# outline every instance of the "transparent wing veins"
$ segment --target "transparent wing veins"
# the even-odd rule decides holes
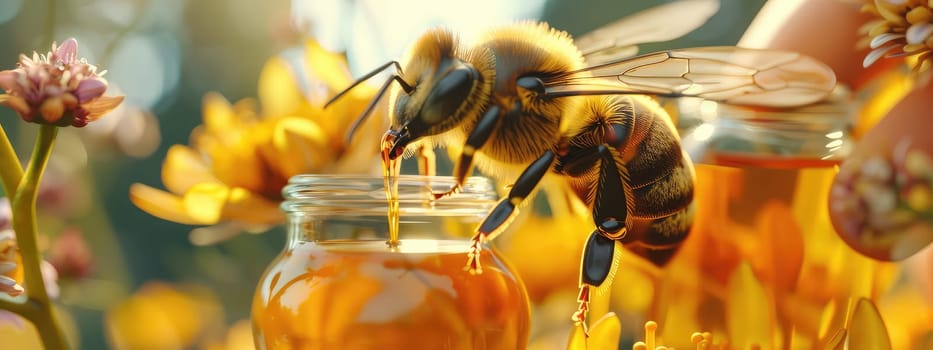
[[[678,38],[691,32],[701,26],[719,10],[719,0],[682,0],[653,7],[623,18],[576,38],[574,43],[580,50],[587,62],[594,63],[605,62],[638,54],[637,44],[668,41]]]
[[[604,94],[649,94],[663,96],[694,96],[733,104],[775,107],[790,107],[806,105],[824,99],[835,87],[835,76],[831,69],[815,59],[793,52],[732,47],[704,47],[658,52],[592,66],[544,81],[546,94],[553,97]]]

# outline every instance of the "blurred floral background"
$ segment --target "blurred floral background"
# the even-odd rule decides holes
[[[127,100],[109,116],[83,129],[63,129],[42,185],[39,201],[42,248],[58,275],[58,301],[65,309],[66,331],[84,349],[251,349],[249,309],[258,276],[284,245],[284,230],[276,226],[278,190],[290,174],[305,172],[379,171],[378,159],[345,151],[339,159],[309,158],[287,152],[298,147],[344,151],[352,146],[315,134],[342,135],[348,123],[320,115],[311,123],[289,119],[295,114],[320,114],[321,103],[356,76],[402,54],[409,41],[431,26],[447,24],[467,37],[480,29],[518,19],[542,19],[572,34],[582,34],[627,14],[665,2],[659,0],[632,2],[601,0],[472,1],[280,0],[266,1],[224,0],[0,0],[0,67],[12,68],[20,53],[45,50],[51,42],[74,36],[81,45],[81,56],[108,70],[107,80]],[[626,286],[612,302],[624,321],[626,345],[644,338],[640,328],[646,317],[683,306],[684,313],[669,312],[667,319],[654,319],[689,343],[689,333],[701,324],[726,325],[725,319],[705,320],[702,314],[741,318],[740,312],[721,313],[723,300],[733,293],[745,296],[746,308],[763,306],[764,295],[752,271],[774,292],[771,319],[781,323],[788,340],[790,331],[818,333],[819,319],[838,314],[824,309],[836,290],[823,290],[821,282],[843,291],[860,282],[866,297],[877,297],[899,278],[899,266],[863,260],[834,237],[810,235],[799,231],[831,232],[827,217],[788,226],[779,224],[806,216],[817,204],[802,207],[792,204],[769,204],[754,221],[732,223],[740,230],[764,230],[764,235],[724,243],[714,235],[727,221],[710,208],[695,234],[709,244],[689,247],[668,274],[697,289],[706,279],[679,279],[711,264],[726,266],[704,292],[681,298],[682,289],[658,282],[666,277],[636,261],[616,279]],[[546,228],[586,226],[586,214],[558,220],[541,213],[522,219],[501,244],[524,277],[540,321],[532,345],[540,349],[565,348],[576,285],[579,247],[560,242],[583,242],[570,233],[536,241],[532,233]],[[646,45],[641,51],[679,47],[736,44],[765,1],[723,0],[718,13],[702,28],[674,42]],[[241,144],[234,138],[250,129],[296,136],[284,145],[263,147],[275,175],[238,173],[245,161],[234,150],[259,144]],[[28,323],[0,316],[0,339],[11,339],[11,349],[39,347]],[[905,324],[933,324],[928,298],[913,288],[884,306],[889,309],[922,306]],[[28,149],[36,132],[7,109],[0,109],[0,121],[18,149]],[[823,244],[836,255],[799,262],[796,271],[784,272],[778,256],[798,254],[805,236],[808,244]],[[727,188],[701,180],[696,191],[709,203],[726,203],[745,192],[739,179]],[[171,172],[208,168],[228,187],[193,190],[195,180]],[[823,169],[800,175],[804,185],[787,184],[789,191],[828,191],[827,172]],[[531,244],[543,249],[570,251],[568,258],[543,261],[509,248]],[[930,327],[916,326],[890,336],[917,347],[919,337],[932,338]],[[209,210],[197,212],[178,209],[193,191]],[[234,185],[250,189],[237,204],[216,199],[217,192],[233,197]],[[742,178],[727,169],[700,169],[712,178]],[[191,159],[192,149],[215,156],[214,164],[201,164]],[[730,332],[760,341],[754,324]],[[757,244],[781,246],[755,261],[741,261],[763,250]],[[801,285],[778,277],[799,274],[817,285]],[[744,184],[768,183],[771,174],[752,174]],[[340,57],[329,57],[327,51],[346,52],[348,67],[337,66]],[[807,301],[781,300],[792,290]],[[359,106],[334,112],[356,116]],[[797,241],[777,239],[790,230]],[[791,305],[807,306],[794,315]],[[451,163],[441,160],[441,174]],[[671,303],[650,302],[655,296]],[[825,279],[837,271],[841,278]],[[723,251],[723,245],[741,253]]]

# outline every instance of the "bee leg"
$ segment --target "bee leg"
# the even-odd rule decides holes
[[[426,176],[436,176],[436,156],[433,148],[429,146],[421,145],[418,152],[418,166],[420,174]]]
[[[578,309],[572,316],[573,322],[579,322],[586,329],[586,315],[589,309],[590,296],[594,288],[599,295],[609,289],[620,259],[619,253],[622,249],[616,249],[617,241],[623,238],[626,232],[625,222],[627,217],[626,196],[623,184],[624,174],[617,165],[614,156],[607,145],[600,145],[596,150],[600,160],[599,165],[599,178],[593,208],[593,217],[596,228],[591,234],[584,247],[583,256],[581,264],[579,303]],[[567,163],[574,165],[576,159],[568,159]]]
[[[455,165],[453,174],[456,180],[456,184],[446,191],[434,193],[434,198],[439,199],[458,192],[465,181],[467,176],[471,173],[473,166],[473,160],[475,152],[485,144],[498,122],[500,114],[500,108],[497,106],[491,106],[483,115],[475,127],[469,135],[462,149],[459,159]]]
[[[419,174],[423,176],[436,176],[436,155],[432,147],[421,144],[418,149],[417,156]],[[425,182],[425,193],[433,193],[433,190],[429,182]]]
[[[482,244],[487,241],[492,239],[506,228],[518,212],[517,206],[527,197],[549,170],[555,158],[555,154],[551,151],[546,151],[543,155],[529,165],[517,179],[506,198],[500,201],[480,225],[472,239],[468,263],[465,269],[474,274],[482,273],[482,269],[479,260]]]
[[[626,233],[625,223],[627,219],[627,196],[622,181],[628,182],[626,171],[618,167],[609,146],[604,144],[597,147],[597,151],[601,155],[599,180],[593,206],[593,217],[598,229],[603,235],[616,240],[621,239]]]
[[[590,297],[595,289],[599,294],[604,284],[606,288],[611,285],[615,269],[618,265],[618,256],[615,241],[601,234],[598,229],[591,233],[584,247],[581,267],[579,293],[577,298],[578,308],[571,318],[576,324],[580,324],[587,335],[587,316],[589,309]]]
[[[593,206],[593,219],[599,231],[607,237],[617,240],[621,239],[626,233],[627,207],[627,195],[624,188],[623,183],[628,181],[626,169],[618,167],[610,145],[604,144],[596,147],[595,152],[582,152],[566,155],[561,157],[555,170],[564,174],[572,174],[580,172],[582,168],[588,168],[598,161],[599,173]]]

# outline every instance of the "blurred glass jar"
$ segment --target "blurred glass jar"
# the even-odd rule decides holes
[[[755,344],[764,348],[784,348],[817,343],[824,336],[817,327],[827,304],[832,300],[863,296],[873,299],[890,278],[881,278],[880,265],[850,250],[836,234],[829,220],[827,198],[837,165],[845,159],[853,146],[851,133],[854,114],[850,94],[840,89],[828,102],[791,110],[769,110],[719,104],[711,101],[678,98],[669,108],[678,119],[684,149],[695,163],[696,179],[694,194],[697,210],[691,236],[671,263],[669,275],[660,283],[661,295],[672,296],[667,307],[656,309],[649,319],[670,320],[672,314],[685,319],[683,327],[668,327],[661,332],[665,339],[675,339],[690,331],[713,330],[717,337],[734,342],[742,349]],[[742,266],[749,266],[756,285],[762,288],[766,309],[751,322],[743,324],[735,307],[755,293],[736,287],[742,276]],[[689,337],[669,346],[690,347]],[[748,334],[768,335],[757,340]],[[759,325],[767,329],[754,329]]]
[[[256,290],[252,310],[254,339],[258,349],[519,349],[526,347],[530,328],[528,296],[519,277],[494,249],[482,249],[483,274],[473,275],[464,270],[470,241],[468,235],[496,202],[497,196],[490,182],[482,178],[470,178],[460,193],[440,201],[429,201],[430,188],[448,188],[454,183],[450,177],[401,176],[399,186],[401,243],[393,248],[388,246],[387,208],[382,177],[306,175],[292,178],[284,190],[286,200],[282,207],[289,217],[286,248],[268,267]]]
[[[756,166],[774,168],[830,167],[839,164],[851,151],[853,144],[851,131],[853,127],[855,112],[850,92],[840,85],[825,102],[789,110],[756,109],[717,103],[713,101],[693,98],[683,98],[676,100],[676,114],[678,118],[678,125],[683,135],[683,146],[695,163],[734,166]]]

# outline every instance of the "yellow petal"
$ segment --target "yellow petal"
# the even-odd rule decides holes
[[[587,338],[582,325],[578,323],[575,324],[568,341],[567,350],[587,350]]]
[[[246,123],[248,125],[258,121],[260,117],[257,112],[257,101],[252,98],[244,98],[235,102],[232,106],[233,110],[239,121]]]
[[[804,256],[804,247],[802,231],[796,221],[792,211],[787,205],[781,202],[774,201],[765,204],[758,219],[758,230],[762,235],[758,251],[762,254],[757,255],[756,263],[757,267],[756,271],[762,272],[763,280],[768,281],[781,292],[790,292],[794,290],[803,264]]]
[[[849,302],[841,299],[832,299],[827,303],[822,312],[819,328],[817,335],[818,342],[814,349],[833,350],[842,350],[845,346],[845,340],[847,336],[846,324],[849,311]]]
[[[837,329],[825,342],[817,349],[830,350],[845,350],[845,340],[847,336],[847,331],[844,329]]]
[[[933,308],[930,308],[930,299],[925,290],[912,283],[903,283],[879,300],[877,306],[884,319],[889,338],[893,349],[933,349],[933,331],[930,327],[933,323]],[[927,346],[918,346],[917,342],[924,344],[919,338],[926,338]],[[919,262],[922,266],[923,260],[912,258],[915,262]],[[930,269],[924,267],[923,270],[930,271]],[[905,275],[901,275],[902,280]]]
[[[621,333],[621,325],[620,321],[612,311],[603,315],[590,329],[590,336],[587,340],[587,349],[617,349],[619,346],[619,341]]]
[[[655,305],[647,317],[651,319],[658,319],[660,323],[664,325],[659,334],[661,338],[670,341],[680,341],[680,345],[672,342],[672,346],[684,347],[689,342],[689,335],[699,330],[714,329],[723,329],[723,317],[725,308],[720,301],[711,302],[712,298],[701,292],[705,287],[702,285],[718,283],[701,277],[698,268],[693,265],[687,266],[675,258],[669,270],[664,272],[663,279],[657,286],[658,290]]]
[[[202,105],[202,113],[203,123],[208,133],[215,134],[222,134],[231,130],[241,128],[243,124],[241,118],[238,116],[230,102],[220,94],[211,92],[206,94],[203,98]]]
[[[260,75],[258,93],[264,112],[270,115],[281,115],[299,112],[311,116],[316,116],[327,100],[350,85],[353,81],[343,55],[328,51],[312,40],[306,44],[300,58],[305,62],[290,60],[285,56],[273,57],[267,61]],[[376,90],[372,87],[364,84],[356,87],[333,106],[352,105],[359,109],[363,108]],[[320,118],[326,130],[331,130],[330,124],[344,124],[348,122]]]
[[[204,162],[203,158],[194,150],[186,146],[180,145],[173,145],[168,150],[162,165],[162,181],[166,188],[171,192],[178,194],[182,194],[186,192],[193,186],[198,183],[219,183],[220,181],[212,175],[209,168]]]
[[[230,195],[230,189],[222,184],[210,183],[199,183],[192,187],[189,191],[184,194],[183,203],[185,211],[192,217],[201,222],[209,224],[215,224],[220,221],[224,207]]]
[[[108,336],[117,349],[172,349],[193,348],[196,341],[207,333],[220,327],[222,322],[222,314],[220,306],[214,296],[203,288],[181,288],[158,282],[149,282],[128,299],[118,303],[107,311],[105,319]]]
[[[584,241],[580,229],[592,224],[592,219],[564,212],[560,213],[560,217],[544,217],[527,210],[528,219],[523,221],[521,225],[512,225],[516,228],[508,237],[500,242],[500,250],[507,258],[522,278],[531,299],[536,302],[543,300],[552,292],[568,286],[575,286],[579,279],[579,265]],[[619,290],[624,296],[627,292],[643,291],[639,288],[618,288],[613,291],[613,298],[617,298]],[[547,232],[555,239],[541,239],[541,232]],[[641,271],[626,270],[637,275]],[[473,230],[470,225],[467,230]]]
[[[741,263],[729,280],[729,299],[726,309],[726,319],[730,342],[739,348],[746,349],[756,345],[764,349],[770,349],[772,331],[776,331],[772,326],[773,317],[771,311],[771,307],[764,289],[747,263]]]
[[[280,176],[289,177],[303,173],[316,172],[328,164],[333,162],[337,155],[335,150],[329,148],[329,136],[313,121],[306,118],[293,117],[279,120],[273,128],[271,138],[271,148],[263,147],[261,150],[274,168],[279,170]]]
[[[846,311],[844,307],[840,308],[836,299],[831,299],[823,309],[821,316],[820,323],[817,335],[821,342],[825,343],[837,333],[840,329],[844,329],[845,325]]]
[[[245,136],[238,139],[235,143],[217,144],[218,148],[211,148],[207,155],[210,159],[211,171],[219,180],[231,187],[242,187],[258,192],[264,191],[269,184],[267,165],[263,162],[254,139]]]
[[[307,85],[321,83],[326,86],[329,91],[328,99],[349,86],[353,81],[343,55],[327,51],[315,41],[308,41],[305,47],[305,55],[307,71]],[[325,113],[312,113],[311,116],[326,130],[331,133],[339,133],[342,142],[345,130],[360,116],[364,109],[374,97],[376,90],[373,86],[361,83],[328,108]],[[326,99],[319,99],[316,95],[307,94],[313,107],[322,107]],[[377,106],[369,119],[384,119],[383,109]],[[378,125],[383,123],[374,123]]]
[[[875,306],[869,299],[861,298],[857,302],[848,327],[847,348],[850,350],[860,350],[864,349],[881,350],[891,350],[891,344],[883,319]]]
[[[275,56],[267,60],[260,73],[258,81],[258,97],[264,113],[268,115],[287,115],[308,107],[308,102],[299,87],[295,77],[297,73],[287,61],[281,57]]]
[[[226,338],[226,345],[225,350],[251,350],[255,349],[253,344],[252,329],[252,323],[248,320],[239,320],[234,325],[229,328]]]
[[[233,188],[230,192],[223,210],[222,216],[226,219],[231,219],[253,225],[268,225],[279,224],[284,222],[285,217],[279,208],[279,202],[269,200],[261,196],[242,188]]]
[[[137,184],[131,185],[129,192],[131,202],[140,209],[152,215],[162,219],[183,224],[192,225],[197,225],[212,224],[209,222],[205,222],[189,215],[186,209],[182,198],[176,195],[141,184]]]
[[[344,55],[331,52],[325,49],[314,40],[310,40],[306,43],[305,50],[305,58],[313,76],[322,81],[333,91],[341,91],[353,82]],[[368,87],[362,86],[360,87],[365,89]]]
[[[29,321],[13,313],[8,313],[4,315],[4,322],[0,323],[0,339],[3,339],[3,347],[10,349],[43,349],[43,345],[40,337],[35,327],[30,326],[24,327],[20,325],[29,324]]]

